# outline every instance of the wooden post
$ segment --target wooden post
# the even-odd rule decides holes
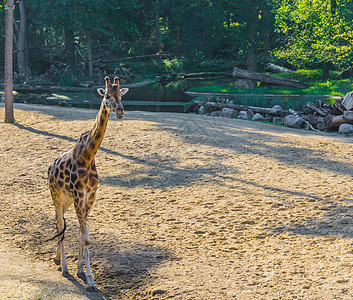
[[[13,24],[14,0],[8,0],[5,7],[6,11],[6,25],[5,48],[5,81],[5,122],[11,123],[15,122],[14,118],[13,105]]]

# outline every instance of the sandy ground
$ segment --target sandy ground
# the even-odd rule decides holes
[[[187,114],[136,112],[128,112],[122,121],[111,116],[105,138],[96,158],[100,181],[95,205],[89,218],[91,263],[99,293],[86,293],[84,284],[75,276],[76,268],[78,225],[73,207],[68,211],[66,245],[71,279],[63,278],[52,261],[56,243],[44,241],[55,234],[54,211],[46,181],[48,165],[59,155],[72,147],[80,134],[92,126],[97,112],[92,110],[24,105],[15,105],[16,124],[0,124],[0,294],[10,299],[168,299],[353,299],[353,245],[352,137],[316,133],[242,120],[218,118]],[[0,103],[0,115],[4,115],[4,105]]]

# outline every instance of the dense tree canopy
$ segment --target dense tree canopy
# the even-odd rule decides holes
[[[276,20],[277,22],[277,30],[281,32],[284,37],[286,42],[281,49],[275,50],[275,56],[285,58],[290,63],[295,66],[322,66],[327,65],[342,66],[350,64],[352,48],[352,30],[348,21],[351,14],[351,10],[341,2],[322,0],[302,0],[298,1],[282,1],[277,10]],[[336,4],[332,8],[332,3]],[[346,1],[347,4],[351,1]]]
[[[38,74],[46,72],[54,60],[67,64],[73,71],[79,66],[88,69],[87,61],[95,62],[109,58],[120,58],[150,54],[159,52],[183,59],[196,66],[207,60],[221,59],[228,60],[254,71],[260,66],[271,61],[293,67],[303,67],[343,68],[350,65],[352,60],[353,21],[353,0],[127,0],[114,1],[82,0],[50,0],[46,1],[28,0],[20,0],[25,3],[27,19],[26,47],[25,56],[33,74]],[[0,61],[3,60],[5,0],[0,3]],[[15,13],[17,28],[21,24],[18,4]],[[15,49],[19,34],[15,29]]]

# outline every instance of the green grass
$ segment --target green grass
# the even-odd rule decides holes
[[[337,80],[329,80],[321,83],[319,79],[321,75],[320,70],[298,70],[297,72],[278,74],[278,76],[299,80],[310,84],[311,86],[307,88],[294,88],[284,87],[272,88],[258,87],[255,89],[236,89],[233,82],[228,84],[218,84],[193,88],[189,90],[195,92],[214,93],[223,93],[246,94],[276,94],[291,95],[295,94],[300,95],[320,95],[343,96],[353,90],[353,79]],[[331,74],[332,77],[337,76],[337,74]]]

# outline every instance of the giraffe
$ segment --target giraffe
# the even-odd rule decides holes
[[[62,275],[66,277],[70,276],[64,249],[64,236],[66,225],[64,214],[73,202],[79,223],[79,247],[77,267],[77,276],[87,283],[87,291],[97,291],[90,265],[88,244],[89,246],[90,240],[87,225],[87,220],[88,214],[94,202],[97,188],[98,178],[94,158],[99,148],[105,133],[110,111],[113,111],[120,120],[124,115],[124,109],[121,101],[121,97],[128,92],[127,88],[120,89],[119,84],[119,78],[115,77],[112,85],[108,76],[105,79],[106,90],[101,88],[97,89],[99,95],[103,97],[101,105],[94,124],[91,130],[82,134],[73,148],[56,159],[52,165],[48,168],[48,176],[49,186],[55,209],[56,215],[56,224],[58,233],[53,239],[58,238],[56,254],[54,261],[57,266],[61,263],[62,271]],[[86,275],[84,269],[84,265],[86,265]]]

